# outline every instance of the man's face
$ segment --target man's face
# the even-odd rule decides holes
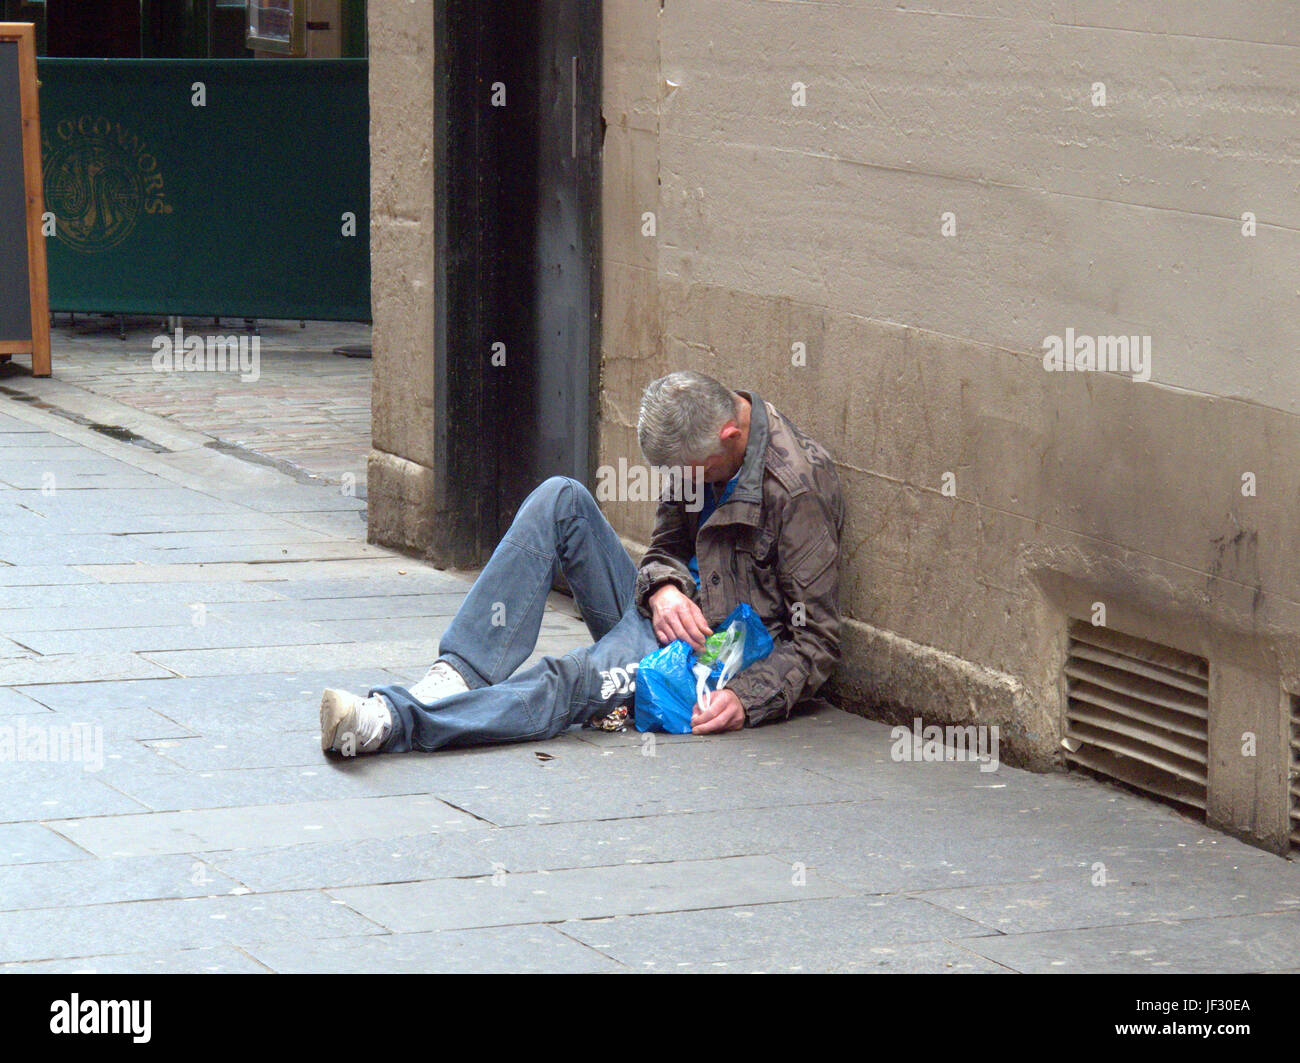
[[[712,484],[722,482],[728,479],[727,472],[730,460],[726,453],[710,456],[702,463],[691,468],[694,475],[701,476],[705,482]]]
[[[723,450],[699,462],[690,463],[686,467],[694,477],[710,484],[724,483],[734,475],[738,456],[739,446],[740,429],[734,421],[728,421],[719,432]]]
[[[708,483],[715,484],[723,482],[727,479],[726,473],[727,459],[724,453],[700,461],[683,463],[681,468],[694,484]]]

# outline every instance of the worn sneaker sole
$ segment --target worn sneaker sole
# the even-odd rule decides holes
[[[323,694],[320,707],[321,745],[322,751],[329,752],[333,750],[338,730],[351,711],[354,697],[347,692],[333,689],[326,689]]]

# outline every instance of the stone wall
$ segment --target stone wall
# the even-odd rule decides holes
[[[1107,626],[1207,657],[1211,663],[1210,820],[1278,846],[1285,828],[1286,712],[1300,688],[1300,395],[1295,264],[1300,258],[1300,23],[1282,0],[1136,11],[1137,5],[1099,0],[937,0],[914,12],[886,2],[784,4],[757,0],[609,0],[605,6],[604,285],[601,462],[636,459],[636,402],[646,381],[674,368],[697,368],[770,399],[835,454],[852,513],[844,549],[845,657],[833,688],[847,704],[882,715],[1000,724],[1006,758],[1044,768],[1060,756],[1068,617],[1088,618],[1103,603]],[[1046,372],[1044,339],[1075,334],[1149,337],[1150,372]],[[607,510],[630,545],[645,542],[652,506],[611,502]],[[1260,735],[1256,757],[1240,756],[1241,732]]]
[[[369,540],[422,553],[434,542],[439,485],[435,406],[435,321],[434,140],[435,132],[433,4],[371,3],[368,7],[370,42],[371,257],[373,334],[372,447],[368,466]]]

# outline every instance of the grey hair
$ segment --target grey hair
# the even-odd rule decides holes
[[[737,395],[717,380],[697,372],[686,370],[671,373],[652,382],[646,387],[641,400],[637,431],[639,445],[648,462],[657,466],[677,466],[701,461],[720,452],[723,446],[717,434],[724,424],[736,416]]]

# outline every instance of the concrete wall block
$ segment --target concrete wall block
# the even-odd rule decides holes
[[[372,450],[369,455],[367,473],[368,509],[368,540],[421,554],[435,538],[439,485],[434,470],[379,450]]]
[[[373,445],[431,467],[434,459],[434,298],[435,266],[433,245],[421,228],[400,222],[381,221],[375,226],[372,255],[374,314],[372,396]]]
[[[836,672],[828,692],[846,705],[861,707],[872,718],[909,726],[918,715],[928,723],[998,725],[1001,759],[1016,766],[1045,770],[1052,765],[1060,733],[1057,713],[1036,704],[1030,692],[1017,677],[976,666],[959,657],[857,621],[847,624],[844,637],[845,661]]]
[[[1057,8],[1066,8],[1062,19],[1072,25],[1101,27],[1143,33],[1250,42],[1275,46],[1300,46],[1300,25],[1293,5],[1285,0],[1252,0],[1246,3],[1215,4],[1138,5],[1108,0],[1069,0],[1068,4],[1056,3]]]
[[[432,88],[434,81],[433,22],[432,4],[373,5],[369,13],[370,40],[369,85],[372,209],[376,214],[426,223],[432,221],[433,155],[435,120]]]
[[[603,226],[602,253],[607,264],[636,266],[653,270],[658,269],[662,228],[659,182],[659,140],[654,132],[635,128],[609,125],[605,136],[602,179],[602,204]],[[652,225],[644,216],[653,213],[653,235],[645,235]]]
[[[1284,263],[1300,254],[1300,231],[1246,239],[1232,219],[1182,215],[1090,199],[902,173],[764,146],[714,143],[665,133],[662,137],[661,260],[664,275],[686,282],[794,300],[1043,357],[1045,336],[1075,334],[1151,337],[1150,378],[1156,382],[1300,413],[1300,376],[1290,371],[1294,345],[1289,324],[1296,295]],[[957,216],[957,236],[943,237],[940,218],[948,210]]]
[[[369,8],[369,80],[371,172],[371,250],[373,331],[372,418],[372,452],[368,465],[369,534],[372,541],[422,551],[432,536],[429,513],[437,485],[431,471],[434,464],[434,286],[436,274],[434,235],[434,62],[433,7],[427,4],[372,4]]]
[[[603,5],[603,29],[605,44],[602,59],[603,70],[602,103],[606,123],[624,128],[633,127],[657,132],[659,104],[663,92],[659,66],[659,9],[657,4],[643,0],[607,0]]]
[[[602,378],[602,420],[612,416],[619,424],[636,426],[640,395],[646,384],[657,375],[655,368],[662,363],[663,340],[658,277],[654,270],[618,263],[607,263],[604,270],[605,304],[607,311],[602,319],[601,338]]]
[[[1165,32],[1126,32],[1058,12],[1051,20],[1031,17],[937,17],[935,13],[856,5],[717,2],[670,5],[663,17],[664,76],[681,86],[663,101],[663,132],[710,142],[767,145],[901,171],[940,175],[1231,218],[1248,209],[1271,224],[1295,228],[1300,212],[1294,192],[1300,169],[1294,146],[1293,100],[1300,87],[1300,49],[1218,38],[1218,14],[1201,19],[1207,37]],[[1092,4],[1092,16],[1122,27],[1133,4]],[[1282,28],[1283,3],[1236,5],[1264,9],[1263,17]],[[1105,85],[1105,106],[1094,106],[1093,85]],[[805,84],[805,105],[796,107],[792,85]],[[1283,31],[1297,44],[1294,25]]]
[[[1220,662],[1211,663],[1207,821],[1213,826],[1284,853],[1289,849],[1289,700],[1275,673],[1258,673]]]

